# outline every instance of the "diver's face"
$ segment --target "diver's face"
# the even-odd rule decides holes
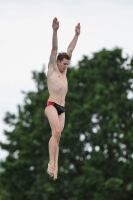
[[[57,60],[59,61],[57,61],[57,65],[61,73],[62,73],[67,69],[69,64],[70,64],[70,60],[68,60],[64,58],[62,61]]]

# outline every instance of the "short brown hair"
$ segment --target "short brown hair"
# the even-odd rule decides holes
[[[71,58],[68,54],[64,52],[60,52],[59,54],[58,52],[57,58],[57,62],[58,60],[61,61],[65,58],[65,59],[70,60]]]

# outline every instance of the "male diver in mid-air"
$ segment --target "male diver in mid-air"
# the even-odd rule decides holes
[[[65,120],[65,99],[68,89],[68,84],[66,75],[69,64],[72,57],[72,53],[76,45],[78,38],[80,34],[80,24],[79,22],[75,28],[75,33],[74,37],[69,45],[67,49],[67,52],[62,52],[57,55],[58,47],[57,33],[59,28],[59,22],[57,18],[54,18],[52,24],[53,31],[52,42],[52,48],[50,56],[48,65],[47,80],[48,89],[49,93],[49,97],[47,102],[45,106],[45,115],[47,116],[51,129],[52,135],[49,141],[49,160],[47,172],[55,180],[57,179],[58,169],[58,163],[59,147],[59,143],[61,135],[62,130],[63,131]]]

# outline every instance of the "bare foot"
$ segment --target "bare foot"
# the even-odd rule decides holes
[[[54,168],[52,164],[48,163],[48,167],[47,172],[51,177],[54,176]]]
[[[56,166],[55,165],[54,170],[53,179],[56,180],[57,179],[58,171],[58,167]]]
[[[54,170],[53,179],[56,180],[57,178],[57,173],[59,172],[55,171]]]

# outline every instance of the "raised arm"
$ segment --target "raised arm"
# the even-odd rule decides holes
[[[80,36],[80,32],[81,26],[80,28],[80,24],[79,22],[75,28],[75,35],[73,39],[69,45],[67,49],[67,54],[71,57],[72,57],[72,53],[76,45],[78,38],[79,34]]]
[[[52,24],[53,31],[52,42],[52,48],[49,61],[48,67],[52,67],[55,68],[56,64],[56,59],[58,47],[58,46],[57,31],[59,27],[59,23],[57,18],[54,18]]]

